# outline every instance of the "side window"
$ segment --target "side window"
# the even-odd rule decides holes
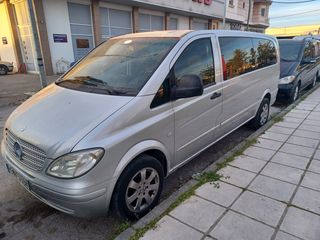
[[[239,37],[220,37],[219,40],[221,50],[223,70],[224,76],[224,80],[227,80],[245,73],[252,71],[253,67],[255,63],[254,60],[256,57],[254,49],[252,43],[251,38]]]
[[[214,65],[213,52],[210,38],[204,38],[196,40],[186,47],[186,48],[179,57],[174,66],[174,70],[176,81],[176,83],[178,86],[182,76],[187,75],[198,75],[202,79],[204,87],[215,84],[215,74]]]
[[[277,60],[276,49],[274,44],[271,40],[254,38],[256,39],[253,39],[254,48],[254,52],[255,56],[254,61],[252,61],[255,67],[255,69],[266,67],[271,65],[276,64]]]
[[[150,108],[154,108],[158,106],[162,105],[170,101],[170,80],[169,82],[170,78],[168,77],[167,77],[160,87],[153,100],[150,106]]]
[[[312,44],[310,41],[308,41],[305,46],[304,54],[303,59],[307,60],[307,61],[311,59],[313,54],[312,55],[313,51]]]

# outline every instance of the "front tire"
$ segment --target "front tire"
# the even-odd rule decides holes
[[[156,206],[159,200],[163,185],[164,171],[160,162],[154,157],[147,155],[141,155],[128,166],[121,175],[116,185],[112,199],[112,208],[116,214],[123,218],[131,220],[138,219],[145,215]]]
[[[295,85],[295,86],[290,93],[288,97],[288,103],[290,103],[290,104],[294,102],[298,99],[300,90],[300,84],[299,84]]]
[[[259,108],[257,113],[255,117],[251,120],[250,125],[250,127],[254,129],[255,130],[259,129],[261,127],[266,124],[269,119],[270,106],[270,102],[269,98],[265,97],[262,101]]]

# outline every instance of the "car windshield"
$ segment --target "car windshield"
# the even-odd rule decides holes
[[[179,39],[177,38],[126,38],[112,39],[102,44],[90,53],[73,68],[59,80],[55,83],[61,86],[77,90],[82,91],[113,95],[136,96],[169,52]]]
[[[280,51],[280,56],[282,61],[299,61],[299,57],[301,52],[302,42],[294,41],[290,40],[292,41],[279,41]]]

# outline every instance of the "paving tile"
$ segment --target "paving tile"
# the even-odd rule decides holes
[[[319,126],[320,126],[320,121],[306,119],[303,123],[310,125]]]
[[[294,129],[298,127],[300,124],[301,123],[296,123],[284,121],[280,122],[277,123],[273,125],[276,126],[277,126],[289,128],[294,128]]]
[[[300,239],[292,235],[290,235],[281,231],[279,231],[276,236],[275,240],[300,240]]]
[[[311,115],[311,114],[305,119],[310,120],[319,121],[320,117],[316,115]]]
[[[312,111],[315,107],[315,105],[307,104],[300,104],[294,109],[301,110]]]
[[[258,138],[256,143],[253,145],[259,147],[273,150],[277,150],[281,147],[282,143],[277,141],[270,140],[268,139]]]
[[[244,188],[248,186],[248,185],[256,175],[256,174],[240,169],[234,167],[228,166],[219,171],[218,173],[223,175],[223,177],[221,179],[222,181]]]
[[[292,113],[290,112],[286,115],[284,116],[289,117],[302,119],[305,119],[306,117],[306,115],[302,114]]]
[[[276,227],[286,207],[286,205],[280,202],[263,196],[249,191],[245,191],[235,203],[233,204],[232,209],[245,215],[251,217],[274,227]]]
[[[319,134],[320,130],[320,126],[316,126],[305,124],[301,124],[298,129],[303,130],[315,132],[318,132]]]
[[[220,181],[216,183],[215,184],[207,183],[198,188],[195,192],[195,194],[210,201],[212,201],[226,207],[229,207],[240,194],[242,191],[242,189],[226,183]]]
[[[266,163],[265,161],[254,158],[247,156],[244,155],[237,157],[235,160],[228,164],[232,166],[233,166],[246,170],[258,173],[263,167]]]
[[[304,115],[302,116],[307,116],[310,112],[310,110],[295,109],[292,109],[288,114],[290,113],[295,114]]]
[[[285,122],[287,122],[300,123],[304,121],[304,119],[298,118],[288,117],[284,117],[283,120]]]
[[[252,146],[250,147],[244,151],[244,154],[251,157],[258,158],[258,159],[267,161],[271,159],[272,156],[274,155],[275,151],[258,147]]]
[[[281,165],[270,162],[267,165],[263,170],[261,173],[261,174],[278,179],[284,181],[291,183],[296,184],[298,183],[303,173],[303,171],[299,169],[294,168]]]
[[[288,143],[285,143],[280,149],[279,151],[295,155],[306,157],[311,157],[314,151],[314,149],[312,148],[296,145]]]
[[[303,187],[299,187],[299,188],[293,200],[293,204],[301,208],[320,214],[320,192],[309,189]]]
[[[292,134],[295,129],[288,128],[276,126],[273,126],[266,131],[268,131],[278,133],[285,134],[289,135]]]
[[[317,150],[314,156],[314,159],[319,159],[320,161],[320,150]]]
[[[306,167],[309,161],[309,158],[304,157],[290,154],[281,152],[279,152],[275,154],[271,160],[271,162],[273,162],[289,166],[299,168],[304,170]]]
[[[250,190],[278,200],[288,202],[290,199],[296,187],[295,185],[278,180],[260,175],[259,174],[250,185],[248,188]]]
[[[259,236],[259,239],[271,239],[274,229],[266,225],[234,212],[229,211],[222,219],[217,225],[210,233],[210,235],[217,239],[222,240],[257,240],[257,236]]]
[[[319,140],[318,140],[307,138],[295,136],[291,136],[287,141],[289,143],[298,145],[303,146],[314,148],[316,148],[319,142]]]
[[[312,160],[310,165],[308,169],[308,171],[309,171],[320,174],[320,160],[314,160],[316,159]]]
[[[192,196],[181,204],[176,208],[172,211],[170,213],[171,216],[203,232],[209,231],[209,229],[217,220],[223,213],[226,209],[215,204],[203,199],[196,196]]]
[[[142,240],[161,240],[166,239],[171,240],[169,239],[180,240],[192,239],[196,240],[198,239],[200,240],[202,238],[202,234],[199,232],[183,224],[169,216],[165,216],[158,222],[156,227],[155,228],[148,231],[147,232],[141,239]]]
[[[263,138],[272,140],[281,142],[285,142],[289,137],[289,135],[277,133],[271,132],[266,132],[259,137],[262,138]]]
[[[294,136],[298,136],[308,138],[319,140],[320,138],[320,133],[308,131],[297,129],[293,134]]]
[[[302,182],[301,185],[315,190],[320,191],[320,174],[310,173],[312,172],[307,172],[304,177]]]
[[[320,232],[320,216],[311,213],[303,210],[298,209],[294,207],[290,207],[287,214],[286,215],[282,224],[280,227],[280,229],[293,235],[299,237],[303,239],[314,240],[319,240]]]

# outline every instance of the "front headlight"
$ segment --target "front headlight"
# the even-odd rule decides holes
[[[104,150],[100,148],[96,149],[92,149],[75,152],[64,155],[58,158],[52,163],[50,165],[47,170],[47,174],[60,178],[73,178],[78,177],[84,174],[94,167],[100,160],[104,154]]]
[[[288,77],[281,78],[279,82],[279,84],[287,84],[291,83],[295,80],[295,76],[286,76]]]

